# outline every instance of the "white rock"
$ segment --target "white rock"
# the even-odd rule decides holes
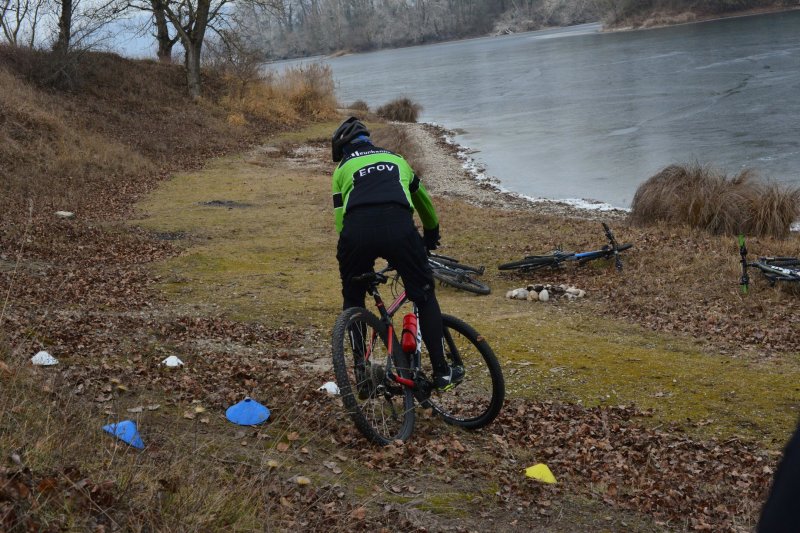
[[[39,366],[51,366],[56,365],[60,362],[58,360],[46,351],[40,351],[31,358],[31,364]]]
[[[514,289],[507,291],[506,296],[506,298],[511,299],[512,299],[514,294]]]
[[[318,391],[325,392],[330,395],[339,395],[340,391],[336,383],[330,381],[325,383],[320,387],[319,386]]]
[[[579,293],[577,295],[578,298],[582,298],[586,295],[586,291],[584,290],[579,290]]]
[[[69,219],[76,217],[74,212],[64,211],[56,211],[55,214],[57,217]]]
[[[523,288],[519,288],[514,291],[514,298],[520,300],[527,300],[527,299],[529,292],[527,289]]]
[[[183,366],[185,364],[176,356],[173,355],[168,357],[162,361],[162,364],[168,367],[174,368],[175,367]]]
[[[566,293],[569,294],[575,295],[576,296],[580,293],[580,289],[578,289],[574,287],[569,287],[571,288],[566,289]]]
[[[549,292],[545,289],[543,289],[539,294],[539,300],[543,302],[547,302],[549,299]]]

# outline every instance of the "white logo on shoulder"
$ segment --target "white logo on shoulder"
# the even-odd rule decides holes
[[[363,168],[358,171],[358,175],[361,177],[367,176],[373,172],[386,172],[384,171],[392,172],[396,167],[396,165],[386,164],[379,164],[375,165],[369,166]]]

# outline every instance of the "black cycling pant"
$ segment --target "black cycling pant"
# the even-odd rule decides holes
[[[798,425],[793,435],[785,447],[783,456],[776,469],[768,498],[763,506],[757,528],[757,533],[793,533],[800,530],[800,425]]]
[[[346,214],[343,227],[337,246],[337,255],[342,283],[343,308],[364,307],[368,284],[354,281],[354,277],[373,271],[375,261],[379,256],[385,259],[399,272],[409,299],[418,306],[423,341],[427,347],[435,374],[447,372],[442,343],[443,331],[441,312],[434,290],[434,281],[427,257],[427,253],[422,239],[414,225],[412,214],[408,208],[393,203],[373,206],[363,206]]]

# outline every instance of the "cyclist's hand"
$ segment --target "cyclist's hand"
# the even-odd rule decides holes
[[[430,229],[425,229],[423,232],[423,239],[425,246],[428,251],[433,251],[439,246],[440,236],[439,226],[438,225],[434,228]]]

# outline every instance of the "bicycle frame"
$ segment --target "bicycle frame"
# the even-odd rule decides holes
[[[368,292],[374,299],[380,315],[380,319],[387,327],[388,352],[387,375],[391,380],[403,386],[414,389],[418,384],[412,379],[405,378],[392,371],[391,367],[394,363],[394,350],[400,346],[394,331],[393,316],[408,300],[407,294],[404,289],[387,308],[380,294],[378,287],[382,279],[387,280],[388,278],[384,273],[389,269],[388,268],[375,273],[375,277],[368,287]],[[413,303],[413,312],[417,318],[417,328],[416,350],[412,357],[411,366],[415,376],[420,366],[422,339],[421,328],[419,324],[418,307]],[[372,346],[377,339],[377,332],[373,332],[372,337],[365,351],[365,362],[370,359]]]
[[[795,282],[800,282],[800,269],[794,269],[776,265],[771,263],[771,261],[779,262],[781,261],[786,262],[794,258],[776,257],[759,257],[758,261],[750,262],[747,261],[747,253],[748,253],[743,235],[739,235],[738,239],[739,243],[742,271],[742,275],[739,283],[742,288],[742,293],[747,294],[750,280],[748,270],[749,267],[755,267],[762,271],[762,272],[769,282],[770,286],[774,286],[778,281]]]
[[[564,251],[558,248],[545,255],[532,255],[524,257],[523,260],[499,265],[500,270],[510,270],[516,268],[523,270],[533,270],[546,267],[555,268],[568,261],[576,261],[581,265],[589,261],[602,258],[607,259],[614,258],[615,266],[618,271],[622,271],[622,264],[620,253],[631,248],[633,244],[619,244],[609,226],[603,222],[602,224],[608,243],[600,249],[584,252]]]

